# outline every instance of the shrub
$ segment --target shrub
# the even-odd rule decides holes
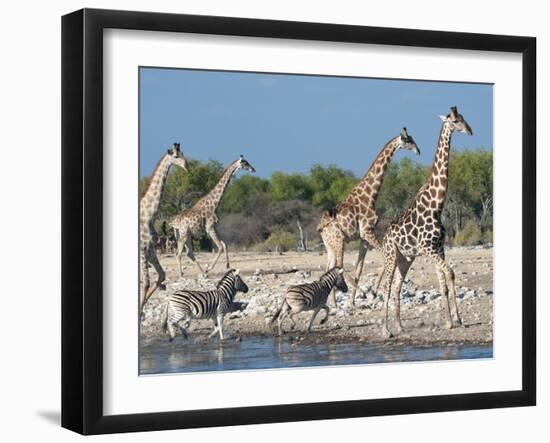
[[[493,243],[493,231],[489,229],[483,233],[483,243]]]
[[[456,246],[470,246],[477,245],[482,243],[482,234],[481,230],[478,225],[474,221],[469,221],[464,227],[464,228],[456,233],[453,244]]]
[[[283,252],[291,250],[297,248],[298,239],[295,234],[288,231],[281,230],[277,230],[272,232],[268,238],[262,243],[258,247],[259,252],[275,251],[276,250]]]
[[[266,229],[264,220],[260,217],[251,217],[240,214],[228,214],[221,219],[217,229],[220,238],[233,248],[237,246],[245,248],[254,244],[261,243],[266,237],[268,233]]]

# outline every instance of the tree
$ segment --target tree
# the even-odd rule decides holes
[[[249,216],[266,210],[270,202],[270,197],[268,193],[269,185],[269,181],[252,175],[244,175],[233,180],[229,185],[220,204],[219,211],[220,214],[240,213]]]
[[[204,163],[194,160],[189,160],[189,171],[184,171],[179,168],[173,168],[167,178],[166,184],[161,203],[159,214],[160,218],[171,219],[182,210],[190,207],[201,197],[211,190],[218,181],[223,173],[224,169],[220,162],[213,160]]]
[[[468,150],[453,153],[449,165],[449,184],[447,198],[447,203],[444,214],[455,233],[463,229],[467,220],[473,220],[480,225],[483,230],[492,229],[493,179],[493,159],[492,152],[481,150]]]
[[[307,177],[302,174],[295,173],[293,174],[287,174],[280,172],[274,172],[271,177],[269,190],[272,202],[280,202],[294,200],[311,201],[313,194],[313,189]]]
[[[319,165],[314,165],[310,170],[309,178],[310,186],[313,191],[312,202],[314,205],[325,209],[333,207],[342,201],[348,194],[357,182],[357,180],[351,172],[343,170],[334,165],[326,167]]]
[[[408,158],[403,158],[398,162],[391,163],[386,173],[379,195],[377,203],[378,211],[386,218],[394,218],[399,216],[409,205],[415,197],[417,192],[424,183],[427,177],[429,171],[428,167],[421,165]]]

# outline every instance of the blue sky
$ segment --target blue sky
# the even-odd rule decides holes
[[[247,73],[149,68],[140,68],[140,176],[149,175],[160,157],[173,142],[180,142],[184,155],[200,160],[217,159],[225,166],[242,154],[256,168],[258,176],[269,177],[274,171],[307,172],[313,164],[335,164],[360,176],[367,170],[375,156],[387,141],[398,134],[405,125],[422,152],[420,158],[409,152],[397,153],[395,160],[407,156],[429,165],[433,158],[441,124],[438,114],[448,114],[450,106],[456,105],[474,131],[472,138],[462,134],[453,135],[453,149],[476,148],[493,149],[493,89],[491,85],[436,82]]]

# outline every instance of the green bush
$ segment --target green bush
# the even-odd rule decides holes
[[[483,243],[493,243],[493,231],[489,229],[483,233]]]
[[[297,236],[295,234],[288,231],[281,230],[277,230],[272,232],[266,240],[258,246],[259,253],[260,252],[274,251],[278,249],[278,251],[283,252],[291,250],[296,248],[298,240]]]
[[[470,246],[477,245],[482,243],[482,233],[480,227],[475,222],[469,221],[464,227],[464,228],[456,233],[453,244],[456,246]]]

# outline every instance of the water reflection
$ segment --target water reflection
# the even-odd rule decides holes
[[[362,343],[324,344],[304,344],[277,337],[250,337],[241,341],[233,340],[224,341],[199,339],[177,340],[171,343],[165,340],[151,341],[142,344],[140,356],[140,374],[149,374],[230,370],[257,369],[355,364],[382,363],[394,362],[488,358],[492,357],[492,345],[474,346],[403,346],[371,345]]]

